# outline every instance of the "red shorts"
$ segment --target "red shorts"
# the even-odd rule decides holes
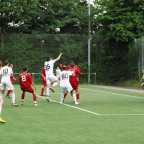
[[[30,87],[26,89],[20,89],[24,92],[27,92],[34,93],[34,91],[32,87]]]
[[[45,85],[46,85],[46,81],[44,80],[42,80],[42,84]]]
[[[70,82],[71,86],[72,86],[73,90],[77,90],[78,88],[78,82]]]

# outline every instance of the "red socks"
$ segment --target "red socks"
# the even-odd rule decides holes
[[[42,94],[43,96],[44,88],[42,88],[41,92],[41,96]]]
[[[7,95],[8,97],[9,95],[11,91],[12,90],[8,90]]]
[[[79,94],[78,92],[76,96],[78,101],[79,101]]]
[[[37,99],[36,94],[33,94],[33,100],[36,101]]]

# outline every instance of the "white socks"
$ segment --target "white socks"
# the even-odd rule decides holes
[[[74,99],[74,102],[77,102],[76,97],[75,93],[74,95],[73,93],[72,95]]]
[[[12,93],[12,104],[15,104],[15,93]]]
[[[58,85],[58,82],[54,82],[52,86],[52,87],[56,87],[54,86]]]
[[[46,91],[46,95],[49,96],[49,88],[47,88]]]
[[[61,91],[61,101],[59,102],[63,103],[64,95],[63,91],[62,93]]]

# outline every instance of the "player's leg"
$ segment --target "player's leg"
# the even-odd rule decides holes
[[[0,123],[6,123],[6,121],[5,121],[1,118],[2,108],[3,100],[0,96]]]
[[[10,98],[9,94],[10,95],[11,90],[8,90],[7,94],[6,95],[7,98]]]
[[[64,94],[63,103],[65,99],[68,93],[69,92],[65,92]]]
[[[50,102],[49,98],[50,94],[49,93],[49,89],[51,84],[49,80],[46,86],[46,99],[49,103]]]
[[[25,93],[24,89],[21,97],[21,105],[25,104],[24,103]]]
[[[47,85],[43,85],[43,87],[41,91],[41,96],[43,96],[44,90],[46,86]]]
[[[75,104],[78,104],[76,97],[76,95],[73,90],[71,91]]]
[[[15,94],[14,89],[10,90],[12,91],[12,106],[18,107],[17,106],[19,105],[15,103]]]
[[[36,106],[38,106],[37,102],[37,98],[35,93],[33,93],[33,98],[35,107]]]
[[[52,82],[54,82],[52,86],[50,88],[51,91],[54,92],[53,88],[60,83],[58,79],[54,74],[51,79]]]

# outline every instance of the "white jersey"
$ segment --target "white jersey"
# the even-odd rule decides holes
[[[0,71],[0,75],[2,76],[1,81],[10,81],[10,77],[12,73],[13,73],[12,68],[8,67],[9,66],[5,66],[3,67],[2,67]]]
[[[65,70],[61,72],[59,76],[60,80],[60,85],[65,85],[70,84],[69,80],[69,76],[73,74],[73,71],[67,71]]]
[[[53,69],[55,61],[56,60],[52,60],[50,61],[44,63],[44,64],[46,76],[49,75],[53,75]]]
[[[60,69],[56,69],[56,76],[59,76],[61,72],[61,70]]]

